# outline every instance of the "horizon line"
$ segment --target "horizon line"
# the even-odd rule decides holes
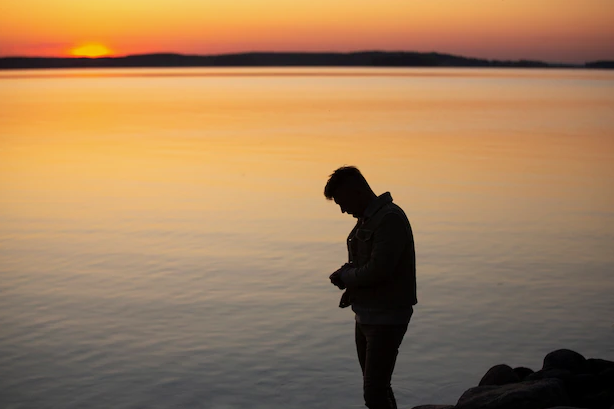
[[[203,54],[185,53],[169,51],[164,51],[128,54],[112,54],[96,56],[77,56],[73,55],[63,56],[17,55],[0,55],[0,59],[4,60],[11,59],[61,60],[68,60],[81,61],[86,60],[93,61],[116,60],[138,57],[165,57],[204,58],[213,58],[256,55],[265,56],[345,56],[375,54],[394,56],[432,56],[444,58],[452,58],[480,63],[495,64],[538,64],[550,67],[585,67],[591,64],[605,64],[609,67],[614,63],[614,59],[599,59],[576,63],[557,62],[525,58],[515,59],[497,59],[474,57],[435,51],[422,52],[420,51],[398,50],[393,51],[373,49],[362,49],[364,50],[344,51],[247,51],[221,53]],[[247,66],[253,65],[242,63]]]

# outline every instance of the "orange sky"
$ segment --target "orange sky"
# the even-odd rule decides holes
[[[116,55],[156,52],[171,52],[205,54],[251,51],[331,51],[380,50],[433,51],[492,59],[537,59],[554,62],[581,62],[600,59],[614,59],[614,0],[286,0],[0,0],[0,55],[19,55],[68,56],[75,47],[95,43],[108,47]]]

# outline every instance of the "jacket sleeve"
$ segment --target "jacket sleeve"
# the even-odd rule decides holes
[[[407,244],[408,239],[407,228],[403,219],[398,214],[390,213],[383,217],[382,221],[373,234],[373,243],[369,261],[361,267],[344,269],[341,274],[341,278],[343,282],[348,288],[357,287],[371,287],[375,286],[391,277]]]

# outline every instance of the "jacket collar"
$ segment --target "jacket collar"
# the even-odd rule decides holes
[[[376,198],[372,200],[365,210],[364,214],[362,218],[367,219],[371,217],[382,207],[387,204],[391,203],[393,200],[390,192],[385,192]]]

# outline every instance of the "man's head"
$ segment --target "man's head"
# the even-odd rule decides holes
[[[347,213],[356,218],[362,217],[368,205],[376,196],[359,170],[353,166],[345,166],[337,169],[330,176],[324,190],[325,197],[329,200],[333,200],[340,206],[342,213]]]

